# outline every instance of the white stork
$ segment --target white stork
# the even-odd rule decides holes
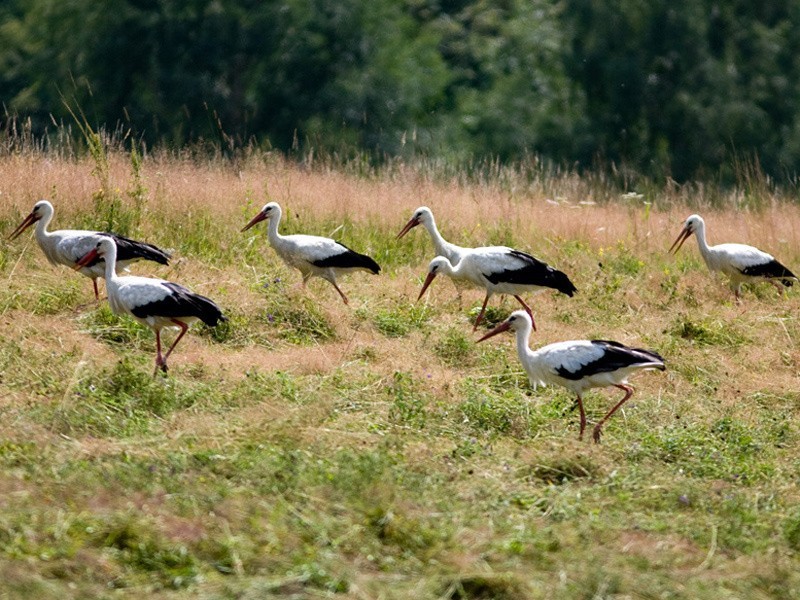
[[[99,258],[105,259],[105,269],[104,273],[108,295],[109,303],[114,313],[131,315],[136,321],[152,329],[156,333],[157,351],[154,375],[160,370],[167,373],[167,360],[188,329],[190,323],[200,320],[209,326],[216,326],[219,322],[227,320],[217,305],[210,299],[192,292],[181,285],[160,279],[135,276],[118,276],[116,270],[117,246],[113,238],[105,236],[96,236],[94,247],[76,263],[75,270],[92,263]],[[165,328],[179,328],[180,332],[166,353],[162,355],[160,333]]]
[[[531,309],[519,295],[526,292],[539,292],[551,287],[571,297],[577,290],[566,274],[554,268],[526,253],[506,247],[498,246],[474,248],[464,253],[459,263],[455,267],[445,257],[439,256],[430,261],[427,277],[419,294],[418,301],[437,275],[442,272],[452,278],[466,279],[476,286],[486,289],[486,295],[480,312],[474,325],[475,331],[484,315],[489,298],[496,293],[513,295],[528,313],[535,328]]]
[[[518,355],[533,387],[550,384],[563,386],[577,395],[577,403],[580,413],[580,438],[581,440],[587,423],[582,397],[583,393],[590,388],[614,386],[625,391],[625,395],[593,428],[593,440],[599,443],[604,423],[633,395],[634,390],[627,382],[628,377],[637,371],[654,369],[665,370],[664,359],[654,351],[627,347],[617,342],[602,340],[583,340],[565,341],[547,345],[535,351],[529,349],[532,321],[525,311],[514,311],[508,319],[481,338],[478,343],[510,329],[516,332],[516,343]]]
[[[47,231],[54,214],[54,209],[51,203],[46,200],[41,200],[34,205],[32,211],[12,233],[10,239],[14,239],[36,222],[35,238],[50,264],[59,264],[74,268],[79,259],[87,254],[96,245],[96,236],[103,235],[113,238],[118,246],[118,269],[127,270],[128,265],[140,259],[149,260],[165,265],[169,263],[170,255],[156,246],[111,233],[82,230],[65,230]],[[96,299],[100,299],[96,279],[103,276],[105,267],[101,258],[84,266],[79,270],[82,274],[92,279]]]
[[[458,246],[445,240],[438,230],[432,211],[427,206],[423,206],[416,209],[411,218],[399,233],[396,239],[400,239],[413,228],[419,225],[423,225],[428,230],[435,249],[436,255],[446,257],[453,265],[457,265],[464,253],[468,252],[471,249]]]
[[[269,220],[268,231],[268,239],[275,251],[288,266],[298,269],[301,273],[304,287],[312,276],[321,277],[332,284],[346,305],[349,299],[337,285],[336,276],[354,270],[365,270],[377,275],[381,271],[380,267],[371,257],[361,254],[330,238],[300,234],[282,236],[278,231],[282,212],[278,203],[270,202],[243,228],[242,233],[262,221]]]
[[[727,243],[711,246],[707,244],[705,233],[705,223],[701,216],[694,214],[685,219],[684,227],[668,252],[676,253],[685,241],[694,233],[696,235],[700,252],[709,270],[721,272],[728,276],[731,288],[737,300],[740,300],[741,285],[746,282],[768,281],[782,291],[779,282],[788,287],[793,285],[792,279],[798,278],[771,255],[752,246],[735,243]]]

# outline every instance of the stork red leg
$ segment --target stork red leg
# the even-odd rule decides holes
[[[97,280],[98,279],[94,278],[92,280],[93,284],[95,297],[97,302],[99,302],[99,292],[98,287]]]
[[[336,282],[332,280],[329,280],[341,297],[344,303],[348,306],[349,302],[347,297],[338,286]]]
[[[488,301],[490,297],[488,293],[485,298],[480,312],[478,316],[474,325],[473,331],[476,331],[478,327],[481,322],[485,312]]]
[[[514,297],[523,307],[531,318],[532,327],[535,332],[537,330],[534,317],[533,316],[531,308],[529,307],[519,295],[514,295]]]
[[[162,349],[160,337],[160,330],[159,328],[156,332],[157,353],[155,369],[153,375],[155,377],[160,369],[163,369],[166,373],[166,363],[162,355]]]
[[[593,432],[593,438],[596,443],[600,443],[601,431],[602,427],[608,418],[612,415],[633,395],[634,391],[632,387],[620,384],[615,384],[616,387],[625,391],[626,393],[624,397],[595,425]]]
[[[580,427],[579,440],[583,440],[583,436],[586,426],[586,416],[585,411],[582,400],[582,398],[579,394],[577,397],[577,403],[580,413]]]
[[[164,363],[163,368],[166,373],[167,367],[166,362],[169,357],[174,349],[185,334],[188,330],[188,325],[176,319],[170,319],[173,323],[181,328],[181,331],[176,338],[171,346],[168,350],[164,357]]]

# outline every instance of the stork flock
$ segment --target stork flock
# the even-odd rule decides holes
[[[611,340],[575,340],[553,343],[532,351],[529,346],[531,332],[537,330],[532,310],[521,296],[551,289],[571,297],[578,291],[567,275],[527,253],[504,246],[465,248],[446,241],[438,229],[431,209],[420,206],[397,235],[398,240],[420,224],[429,232],[437,256],[428,264],[427,275],[417,299],[421,299],[438,274],[444,274],[458,284],[485,289],[485,298],[472,330],[476,331],[483,318],[490,298],[495,294],[512,295],[524,309],[515,312],[476,342],[481,342],[508,330],[515,332],[517,353],[533,387],[549,384],[562,386],[576,395],[580,418],[580,440],[587,426],[582,394],[591,388],[615,386],[626,393],[594,426],[592,436],[595,442],[600,442],[603,424],[635,393],[627,379],[638,370],[665,370],[665,360],[655,351],[631,347]],[[13,240],[35,223],[35,239],[50,263],[65,265],[92,279],[95,297],[99,302],[97,278],[104,277],[110,306],[115,314],[126,314],[154,331],[156,338],[155,374],[168,371],[167,360],[192,323],[198,321],[213,327],[227,319],[217,303],[178,284],[161,279],[120,274],[136,261],[147,260],[168,266],[170,254],[154,245],[107,232],[79,230],[47,230],[55,212],[51,203],[42,199],[9,237]],[[346,305],[349,299],[339,286],[337,277],[360,269],[377,275],[382,270],[375,260],[332,239],[309,235],[281,235],[279,229],[282,213],[279,203],[269,202],[242,228],[243,232],[266,220],[268,241],[278,255],[289,267],[301,271],[303,286],[313,276],[330,282]],[[746,282],[768,281],[777,287],[790,286],[797,277],[774,257],[751,246],[740,244],[707,245],[704,220],[698,215],[690,215],[669,251],[676,253],[687,238],[696,234],[701,255],[710,270],[726,274],[736,298],[740,302],[741,285]],[[161,331],[166,328],[177,328],[179,333],[165,354],[162,350]]]

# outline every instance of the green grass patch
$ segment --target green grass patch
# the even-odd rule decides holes
[[[421,329],[428,321],[430,317],[430,310],[423,304],[417,304],[406,303],[384,310],[379,310],[375,312],[373,319],[376,328],[383,334],[388,337],[402,337],[407,335],[412,331]]]
[[[78,382],[70,396],[43,416],[54,430],[70,435],[87,434],[99,437],[127,437],[149,433],[160,419],[210,397],[213,393],[204,386],[170,378],[152,377],[152,370],[143,370],[126,358],[117,362],[111,369],[104,369],[97,373],[90,372]]]
[[[107,302],[103,302],[92,311],[81,315],[78,319],[78,323],[83,327],[86,332],[99,341],[118,347],[127,349],[134,348],[138,350],[155,350],[155,336],[149,328],[142,325],[126,315],[116,315]]]
[[[438,358],[446,365],[452,367],[468,368],[474,366],[477,362],[475,343],[473,339],[467,335],[461,327],[452,327],[447,329],[444,333],[434,344],[433,349]]]
[[[738,348],[750,340],[732,323],[725,323],[719,320],[711,319],[692,319],[686,316],[681,316],[674,320],[668,331],[670,335],[700,346],[724,346],[730,348]]]

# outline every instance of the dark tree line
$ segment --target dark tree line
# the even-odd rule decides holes
[[[743,0],[272,0],[6,0],[0,7],[0,93],[6,120],[30,117],[35,133],[43,134],[54,121],[70,119],[64,100],[81,109],[93,125],[112,128],[121,124],[149,143],[179,146],[199,140],[231,141],[288,149],[299,143],[334,150],[366,149],[380,156],[422,153],[457,161],[489,156],[511,161],[536,153],[558,163],[586,165],[624,165],[647,175],[680,179],[728,176],[735,160],[758,160],[764,171],[780,180],[792,180],[800,170],[800,34],[800,0],[760,3]]]

